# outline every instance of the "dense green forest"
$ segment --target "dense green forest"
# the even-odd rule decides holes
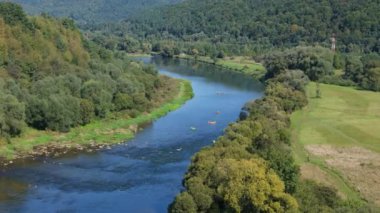
[[[50,130],[66,132],[72,127],[89,123],[94,119],[106,117],[110,112],[119,111],[125,111],[132,116],[150,110],[160,98],[153,95],[159,89],[165,85],[165,81],[159,77],[156,70],[148,66],[143,66],[126,58],[124,54],[110,51],[96,45],[84,39],[72,21],[67,19],[60,20],[47,16],[27,17],[20,6],[10,3],[0,3],[0,134],[0,138],[9,138],[20,135],[26,125],[41,130]]]
[[[118,21],[136,14],[143,9],[152,8],[163,5],[172,4],[182,1],[183,0],[79,0],[81,1],[73,0],[12,0],[12,2],[18,3],[24,6],[24,7],[31,15],[38,15],[42,13],[46,13],[53,16],[62,17],[68,17],[75,20],[82,25],[110,22],[111,21]]]
[[[185,1],[177,0],[162,0],[158,1],[146,0],[142,1],[128,0],[118,0],[106,1],[102,0],[90,1],[74,1],[70,0],[60,1],[35,0],[31,1],[21,0],[14,0],[24,6],[27,11],[32,14],[46,13],[50,15],[68,17],[74,19],[85,29],[92,31],[100,31],[108,38],[104,40],[112,40],[118,44],[113,46],[132,52],[143,51],[155,51],[184,52],[189,54],[212,55],[223,53],[230,55],[255,55],[275,49],[303,45],[318,44],[325,47],[331,47],[331,37],[335,34],[337,41],[337,47],[340,52],[356,52],[361,53],[380,52],[379,20],[377,14],[380,8],[378,0],[363,1],[355,0],[348,1],[334,0],[307,1],[291,0],[282,1],[278,0],[238,0],[234,1],[222,0],[189,0]],[[129,44],[127,49],[125,44]]]
[[[207,56],[216,61],[229,56],[244,55],[254,57],[255,61],[263,62],[265,58],[278,50],[299,46],[285,55],[274,55],[274,60],[290,68],[303,68],[308,72],[318,66],[319,71],[315,71],[311,79],[326,83],[360,87],[366,89],[378,91],[380,79],[379,63],[380,39],[380,23],[377,15],[380,5],[377,0],[365,1],[339,1],[335,0],[309,1],[288,0],[284,1],[273,0],[269,1],[248,0],[230,1],[216,1],[212,0],[200,1],[190,0],[177,4],[163,7],[158,10],[147,10],[140,14],[136,15],[121,23],[112,23],[96,25],[89,25],[85,28],[90,39],[96,43],[110,50],[117,50],[132,53],[142,52],[149,53],[153,51],[167,57],[171,57],[182,54],[194,56]],[[337,49],[335,53],[329,51],[333,34],[337,40]],[[298,65],[292,64],[296,60],[300,60],[303,64]],[[302,46],[319,46],[316,48],[302,48]],[[343,70],[343,75],[337,75],[337,70]],[[322,56],[323,61],[316,60],[317,56]],[[308,57],[308,52],[312,52],[311,57]]]
[[[336,0],[303,1],[295,0],[238,0],[234,1],[224,0],[188,0],[188,1],[161,9],[140,14],[129,23],[130,30],[140,37],[149,39],[156,38],[162,40],[171,39],[199,43],[206,40],[209,44],[225,46],[224,51],[236,51],[236,45],[241,47],[237,53],[252,52],[259,53],[266,49],[295,46],[302,44],[318,44],[329,47],[331,43],[329,38],[336,34],[338,50],[342,52],[380,52],[380,46],[380,21],[377,16],[380,6],[378,0],[369,0],[365,1],[355,0],[346,1]],[[205,51],[210,48],[207,44],[203,51]]]
[[[294,0],[238,0],[234,1],[222,0],[191,0],[183,1],[179,0],[143,1],[128,0],[96,1],[57,1],[37,0],[32,1],[16,0],[30,13],[34,14],[43,12],[51,15],[69,17],[80,23],[83,30],[89,31],[91,36],[100,44],[106,45],[110,48],[120,49],[129,52],[164,52],[168,55],[183,53],[194,55],[206,55],[210,56],[227,55],[259,55],[280,48],[287,48],[302,45],[319,45],[325,47],[331,47],[331,36],[336,35],[338,52],[344,53],[353,52],[361,54],[380,51],[380,22],[377,16],[380,6],[377,0],[360,1],[356,0],[345,1],[337,0],[304,1]]]

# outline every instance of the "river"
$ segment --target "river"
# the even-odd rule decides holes
[[[195,96],[180,108],[148,125],[131,140],[123,144],[113,146],[111,150],[106,150],[95,153],[89,153],[79,154],[57,158],[49,158],[31,162],[26,162],[8,169],[0,170],[0,212],[29,212],[33,213],[52,212],[127,212],[136,213],[165,212],[177,193],[183,189],[181,182],[193,155],[203,147],[210,145],[223,133],[223,129],[230,123],[237,120],[241,108],[247,101],[259,98],[263,95],[263,88],[261,84],[242,75],[226,71],[213,65],[176,59],[163,59],[159,57],[152,58],[140,58],[143,62],[153,64],[162,74],[191,81]],[[207,121],[216,121],[216,125],[209,125]]]

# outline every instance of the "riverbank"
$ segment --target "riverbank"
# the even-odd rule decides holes
[[[226,57],[222,59],[217,58],[219,59],[214,60],[209,57],[205,56],[200,56],[196,57],[184,54],[183,54],[175,56],[175,58],[177,58],[189,60],[193,60],[197,61],[211,64],[238,72],[251,76],[255,79],[260,79],[265,75],[266,71],[265,67],[262,64],[258,63],[247,57],[239,56],[230,57]]]
[[[150,53],[127,53],[128,57],[132,58],[147,57],[152,57],[150,56],[154,55],[154,53],[148,54]]]
[[[297,163],[301,165],[301,172],[303,177],[307,179],[312,179],[335,188],[339,191],[342,196],[350,199],[359,200],[363,197],[369,201],[380,205],[380,187],[377,182],[380,175],[380,142],[380,122],[379,118],[380,98],[379,94],[375,92],[358,90],[350,87],[346,87],[322,84],[320,86],[322,98],[315,98],[316,83],[310,83],[307,88],[307,94],[309,103],[308,107],[294,113],[291,117],[293,141],[293,148]]]
[[[71,152],[92,152],[101,149],[109,149],[112,144],[122,143],[134,137],[135,133],[141,129],[141,125],[148,123],[163,116],[169,112],[177,109],[193,96],[192,88],[190,82],[186,81],[173,79],[172,86],[175,87],[177,92],[165,102],[158,106],[148,113],[143,113],[131,119],[128,115],[121,113],[112,113],[106,118],[101,120],[97,120],[87,125],[74,128],[68,133],[63,133],[48,131],[41,131],[30,128],[29,127],[21,137],[15,138],[9,143],[0,143],[0,156],[1,162],[0,166],[6,166],[13,163],[18,160],[34,158],[44,156],[59,156]],[[166,90],[158,92],[158,95],[162,95],[168,92]]]

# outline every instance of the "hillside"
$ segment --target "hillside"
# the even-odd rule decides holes
[[[380,52],[380,46],[379,40],[380,34],[380,21],[377,16],[380,9],[380,3],[376,0],[361,1],[357,0],[346,1],[336,0],[307,1],[293,0],[238,0],[234,1],[224,0],[189,0],[179,4],[165,7],[159,10],[150,10],[135,17],[132,23],[131,30],[140,37],[166,39],[177,39],[194,42],[205,41],[214,44],[223,43],[227,44],[232,43],[245,46],[252,45],[255,51],[259,52],[263,49],[293,46],[301,44],[313,44],[317,43],[330,48],[332,35],[336,34],[338,49],[343,52]]]
[[[96,120],[107,118],[111,113],[123,112],[124,118],[137,116],[142,113],[146,113],[172,98],[178,90],[178,82],[166,83],[171,82],[158,76],[157,71],[150,67],[145,66],[127,59],[125,55],[106,50],[84,39],[72,21],[66,19],[60,20],[45,16],[27,17],[20,6],[10,3],[0,3],[0,122],[0,146],[6,144],[15,147],[12,143],[16,137],[21,136],[30,128],[40,130],[46,130],[58,132],[69,132],[71,128],[88,124]]]
[[[151,8],[158,6],[176,3],[182,0],[83,0],[79,1],[75,0],[13,0],[11,1],[21,4],[28,13],[35,15],[42,13],[47,13],[47,14],[59,17],[68,17],[73,19],[82,24],[117,21],[124,19],[136,13],[142,9]]]

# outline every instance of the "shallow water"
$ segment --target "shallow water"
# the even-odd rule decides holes
[[[54,159],[46,159],[36,162],[28,162],[6,170],[0,171],[0,212],[147,212],[165,212],[177,193],[182,189],[181,181],[190,162],[191,156],[203,147],[209,145],[223,133],[223,129],[230,123],[237,119],[241,108],[247,101],[261,97],[263,88],[261,84],[241,75],[225,71],[218,67],[211,65],[175,59],[156,58],[139,58],[146,63],[150,63],[156,66],[162,74],[191,81],[195,96],[182,107],[146,126],[144,130],[138,133],[134,139],[124,144],[115,146],[110,150],[106,150],[90,154],[78,154],[73,156]],[[209,125],[207,121],[217,121],[216,125]],[[220,114],[215,113],[220,110]]]

